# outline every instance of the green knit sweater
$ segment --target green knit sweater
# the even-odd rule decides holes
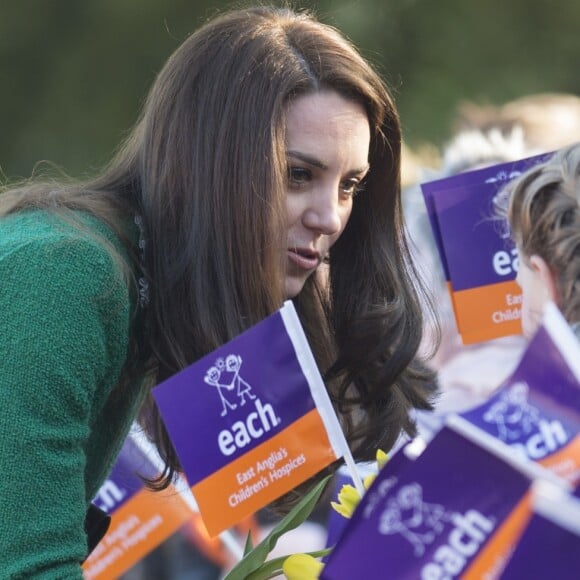
[[[107,249],[98,239],[99,234],[121,251],[120,243],[102,223],[84,214],[79,216],[86,228],[84,232],[52,214],[37,209],[0,217],[0,578],[82,578],[80,563],[86,555],[87,547],[83,525],[87,507],[110,470],[142,399],[138,388],[112,393],[126,359],[132,304],[127,286]]]

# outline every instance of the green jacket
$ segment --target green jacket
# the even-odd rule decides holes
[[[142,400],[139,387],[111,394],[126,360],[131,319],[134,306],[127,285],[109,253],[97,236],[103,236],[121,252],[120,243],[108,228],[94,218],[79,213],[85,232],[46,211],[29,210],[0,219],[0,578],[82,578],[80,563],[86,557],[87,547],[83,525],[87,507],[110,470]]]

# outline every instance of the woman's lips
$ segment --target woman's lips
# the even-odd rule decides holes
[[[313,252],[308,250],[296,249],[288,249],[288,256],[290,261],[300,268],[306,270],[310,270],[314,269],[319,266],[320,260],[320,256],[317,252]]]

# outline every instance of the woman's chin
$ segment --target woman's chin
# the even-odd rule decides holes
[[[292,299],[296,297],[302,290],[306,281],[307,277],[302,278],[294,277],[286,277],[285,284],[285,291],[286,299]]]

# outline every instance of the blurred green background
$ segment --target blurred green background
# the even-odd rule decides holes
[[[38,160],[50,160],[75,177],[90,174],[106,161],[135,121],[147,90],[165,60],[187,35],[218,10],[233,4],[212,0],[5,0],[0,8],[0,167],[5,180],[29,176]],[[580,41],[580,0],[323,0],[293,3],[297,7],[312,8],[322,21],[338,26],[379,69],[393,90],[402,118],[405,139],[412,148],[428,143],[440,146],[450,134],[451,123],[458,104],[467,100],[483,104],[497,104],[534,92],[567,92],[580,94]]]

